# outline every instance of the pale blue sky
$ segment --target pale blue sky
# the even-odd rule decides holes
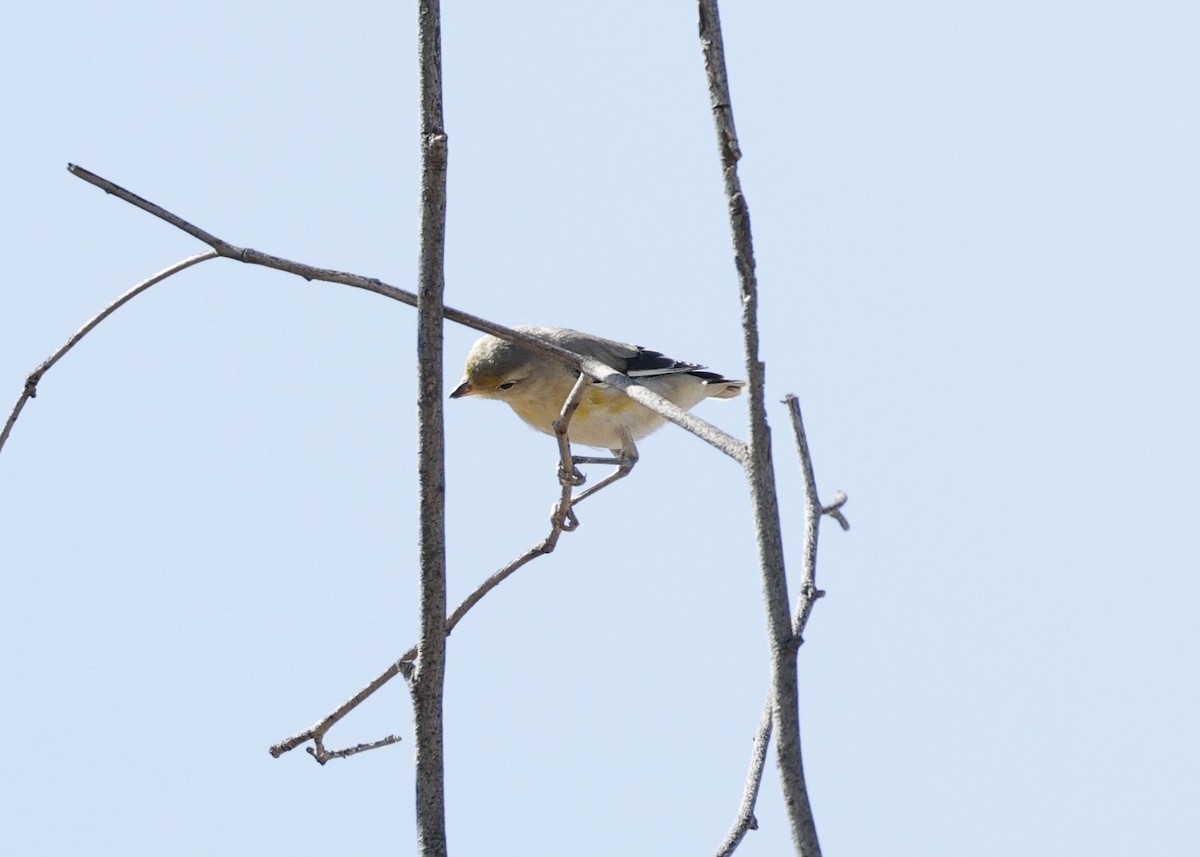
[[[847,490],[852,532],[824,529],[817,606],[801,656],[805,761],[827,855],[1192,855],[1200,845],[1197,562],[1200,386],[1200,13],[1192,2],[1052,2],[729,3],[722,10],[762,287],[763,351],[772,401],[794,391],[804,404],[822,494]],[[341,745],[400,731],[404,744],[320,769],[301,752],[273,761],[266,747],[324,715],[410,645],[416,630],[414,311],[376,296],[218,260],[152,289],[101,327],[45,379],[0,458],[0,539],[3,582],[0,828],[11,854],[412,854],[411,724],[404,689],[389,688],[330,737]],[[73,160],[239,244],[412,287],[416,265],[415,9],[410,4],[115,3],[30,3],[10,9],[0,35],[3,300],[0,304],[0,400],[7,411],[27,372],[100,307],[132,284],[200,248],[189,238],[66,174]],[[447,738],[451,852],[535,857],[709,854],[732,821],[766,684],[765,636],[745,487],[734,464],[671,426],[645,441],[635,475],[581,507],[582,529],[492,595],[450,638]],[[741,375],[737,290],[692,4],[447,3],[444,55],[450,179],[447,303],[500,321],[577,326]],[[555,489],[553,444],[492,402],[447,404],[449,565],[454,597],[543,536]],[[771,410],[793,568],[802,531],[799,481],[784,410]],[[788,853],[788,834],[770,771],[746,856]],[[697,413],[744,437],[743,402],[711,402]],[[446,382],[455,382],[474,332],[449,327]]]

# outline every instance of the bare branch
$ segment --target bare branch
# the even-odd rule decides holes
[[[583,391],[590,381],[589,377],[581,373],[564,403],[558,417],[553,421],[552,426],[560,455],[559,480],[564,486],[570,488],[583,484],[585,477],[575,468],[568,435],[569,424],[580,404]]]
[[[467,613],[491,591],[522,567],[537,557],[547,555],[553,552],[563,532],[571,532],[579,525],[571,509],[573,480],[561,478],[562,468],[572,467],[569,443],[564,450],[561,446],[560,479],[562,486],[560,497],[551,514],[551,530],[547,537],[507,564],[484,581],[446,618],[444,632],[447,637]],[[397,675],[411,676],[420,646],[414,645],[372,681],[331,713],[304,731],[295,734],[272,746],[268,752],[276,758],[309,741],[316,745],[308,750],[320,763],[339,755],[350,755],[341,751],[326,751],[323,744],[325,736],[332,727]],[[565,402],[557,422],[562,426],[564,436],[586,384],[586,376],[582,375]],[[358,752],[395,742],[374,742],[369,745],[358,745]]]
[[[28,400],[36,397],[38,384],[44,375],[68,352],[89,333],[116,310],[152,286],[185,269],[218,256],[215,251],[208,251],[182,260],[134,286],[109,304],[86,323],[49,357],[28,375],[21,395],[14,406],[0,434],[0,451],[4,446],[15,423]]]
[[[398,675],[410,676],[418,655],[419,647],[413,644],[402,656],[336,709],[308,728],[284,739],[269,748],[270,755],[276,758],[312,740],[326,756],[340,751],[323,751],[323,740],[330,729],[377,691]],[[553,552],[564,528],[554,525],[548,537],[527,550],[486,579],[445,619],[445,635],[449,635],[468,612],[492,590],[522,567],[537,557]],[[314,756],[320,761],[320,753],[314,752]]]
[[[184,259],[131,288],[98,313],[27,377],[26,383],[0,434],[1,451],[27,401],[37,396],[37,385],[50,368],[102,321],[135,296],[168,277],[202,261],[222,257],[292,273],[306,279],[355,286],[415,307],[419,303],[416,295],[373,278],[313,266],[230,244],[159,206],[98,175],[74,164],[67,167],[73,175],[159,218],[209,245],[212,250]],[[611,367],[469,313],[446,307],[443,317],[485,333],[516,340],[580,368],[588,376],[625,390],[631,397],[740,461],[746,456],[745,444],[644,388]],[[484,595],[533,558],[553,552],[561,533],[577,527],[567,491],[556,513],[558,522],[547,537],[490,577],[447,618],[446,634]],[[329,729],[388,681],[411,668],[417,653],[416,646],[323,720],[269,748],[275,758],[308,741],[320,742]]]
[[[444,127],[442,95],[440,0],[418,0],[418,50],[420,94],[421,163],[421,199],[418,310],[418,435],[420,630],[418,659],[410,681],[414,712],[416,818],[418,853],[423,857],[444,857],[447,853],[444,752],[445,617],[447,600],[445,533],[445,473],[443,395],[444,275],[448,141]]]
[[[748,831],[758,829],[758,823],[754,812],[761,785],[772,729],[773,713],[770,697],[768,697],[754,741],[750,765],[739,810],[731,828],[715,853],[715,857],[728,857],[732,855]]]
[[[564,403],[554,426],[557,433],[561,428],[561,434],[557,440],[560,456],[559,470],[560,496],[551,513],[551,530],[547,537],[492,575],[464,600],[447,619],[446,630],[447,637],[467,612],[489,592],[534,558],[552,553],[562,533],[575,531],[579,524],[572,510],[572,489],[577,485],[576,476],[583,477],[574,470],[569,441],[564,443],[570,422],[578,407],[584,389],[587,385],[587,376],[581,374]],[[400,660],[410,659],[416,655],[415,647]]]
[[[744,462],[750,488],[759,549],[760,571],[766,607],[771,660],[772,703],[778,768],[794,846],[801,857],[819,857],[820,849],[805,782],[801,754],[795,636],[792,631],[781,529],[765,403],[765,367],[759,359],[757,312],[757,283],[749,212],[736,167],[742,154],[735,129],[717,0],[698,0],[699,31],[717,137],[743,309],[742,323],[747,376],[750,423],[749,454]]]
[[[837,521],[844,531],[848,531],[851,526],[840,510],[848,500],[848,496],[843,491],[837,491],[831,504],[822,508],[821,513],[830,517]]]
[[[156,216],[210,246],[219,256],[237,261],[291,273],[308,280],[336,283],[364,289],[415,307],[418,302],[416,294],[384,283],[380,280],[331,269],[323,269],[231,244],[190,223],[184,219],[114,183],[75,164],[68,164],[68,171],[73,175],[136,207]],[[463,320],[469,326],[476,326]]]
[[[398,743],[402,740],[400,736],[394,735],[389,735],[376,741],[358,744],[351,747],[333,751],[326,751],[321,743],[316,742],[314,747],[307,748],[308,753],[321,764],[326,764],[329,760],[339,758],[346,758],[364,751],[375,749]]]
[[[560,458],[558,469],[558,476],[561,488],[560,499],[552,511],[552,523],[567,532],[577,529],[579,522],[573,511],[573,488],[583,484],[586,478],[576,467],[576,460],[572,454],[568,432],[569,425],[581,401],[583,392],[590,382],[589,376],[580,373],[561,409],[559,416],[552,423]]]
[[[89,332],[117,309],[154,284],[199,262],[221,257],[291,273],[311,281],[331,282],[363,289],[415,307],[417,295],[378,280],[351,273],[316,267],[228,243],[155,204],[96,174],[74,164],[67,166],[73,175],[157,217],[208,244],[213,250],[184,259],[135,286],[108,305],[30,374],[0,434],[1,451],[28,400],[36,397],[38,383],[50,368]],[[524,344],[579,368],[591,377],[623,390],[633,399],[742,463],[747,455],[744,443],[694,415],[681,409],[607,365],[463,311],[444,307],[444,317],[465,326]]]
[[[792,635],[797,644],[803,643],[803,633],[816,601],[826,594],[815,586],[815,576],[819,522],[822,515],[834,516],[847,530],[849,526],[839,511],[848,498],[843,492],[836,492],[834,503],[827,507],[821,507],[818,498],[812,461],[804,428],[798,399],[789,393],[784,400],[790,412],[800,460],[805,494],[805,523],[804,556],[800,596],[792,619]],[[767,750],[772,730],[771,699],[769,694],[756,736],[741,805],[729,832],[716,853],[716,857],[729,857],[736,849],[748,830],[758,829],[754,811],[761,783]]]
[[[801,592],[793,622],[793,636],[800,641],[814,602],[825,594],[816,587],[816,568],[820,521],[823,515],[836,515],[845,530],[850,526],[841,515],[840,508],[848,498],[840,491],[832,507],[822,507],[818,495],[813,464],[805,430],[798,398],[790,393],[783,400],[789,411],[801,466],[802,481],[805,494],[805,532],[802,563]]]
[[[715,447],[741,463],[746,459],[746,444],[670,402],[605,364],[472,314],[446,306],[443,313],[445,319],[507,340],[520,342],[560,361],[579,368],[593,378],[622,390],[636,401]],[[336,283],[366,290],[415,307],[419,304],[417,295],[377,279],[335,270],[319,268],[228,243],[155,204],[73,163],[67,169],[75,176],[175,226],[212,247],[220,256],[249,264],[258,265],[294,274],[308,280]]]

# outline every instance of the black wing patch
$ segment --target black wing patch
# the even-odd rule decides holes
[[[661,375],[689,373],[707,379],[710,375],[714,379],[721,377],[712,373],[697,371],[706,368],[701,365],[675,360],[666,356],[659,352],[646,349],[639,346],[636,354],[627,361],[624,373],[630,377],[643,377]]]

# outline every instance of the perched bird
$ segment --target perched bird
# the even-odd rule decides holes
[[[467,357],[463,379],[450,398],[477,396],[506,402],[527,424],[544,433],[554,434],[553,425],[578,378],[578,369],[518,344],[486,334],[474,344]],[[726,399],[737,396],[745,384],[705,370],[701,365],[673,360],[658,352],[564,328],[522,325],[517,330],[601,362],[626,375],[686,411],[710,397]],[[614,459],[576,458],[576,463],[613,463],[619,471],[574,498],[574,503],[627,474],[638,460],[636,442],[662,426],[667,420],[631,399],[619,389],[595,381],[586,388],[566,433],[571,441],[612,451]]]

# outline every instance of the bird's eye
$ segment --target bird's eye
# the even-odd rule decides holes
[[[503,390],[507,390],[512,388],[516,383],[515,381],[507,381],[498,385],[499,389]]]

